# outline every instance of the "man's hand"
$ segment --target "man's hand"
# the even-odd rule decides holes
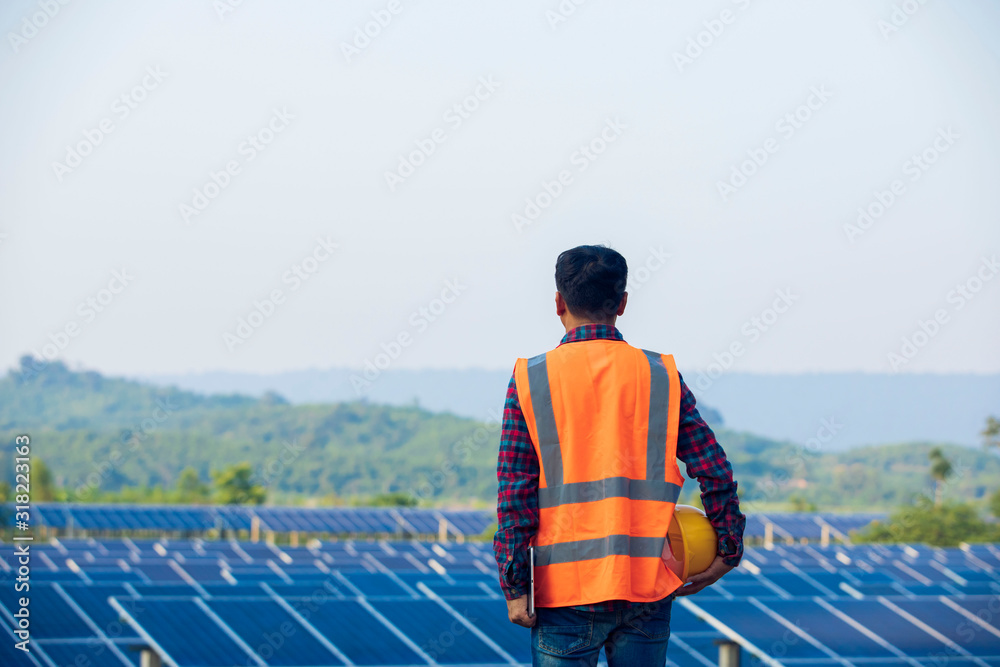
[[[734,568],[724,563],[721,556],[717,556],[711,565],[702,573],[689,576],[684,586],[676,591],[676,596],[684,596],[693,594],[698,592],[717,581]]]
[[[529,628],[535,626],[536,616],[528,614],[527,605],[527,594],[512,600],[507,600],[508,614],[509,620],[513,623]]]

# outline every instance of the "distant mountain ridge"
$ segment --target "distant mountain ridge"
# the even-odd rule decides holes
[[[727,427],[772,438],[804,443],[823,434],[827,421],[839,425],[835,436],[823,445],[835,451],[858,446],[929,440],[974,447],[980,444],[979,434],[989,414],[1000,416],[1000,375],[870,374],[863,373],[782,375],[727,373],[716,379],[682,369],[686,381],[691,387],[709,423],[720,423],[719,415],[707,411],[705,405],[717,410]],[[148,376],[139,379],[206,393],[242,392],[257,395],[274,390],[294,403],[349,401],[362,398],[381,403],[420,406],[436,412],[446,412],[481,420],[501,409],[511,371],[474,369],[464,370],[383,370],[363,394],[353,388],[351,376],[360,376],[362,371],[343,368],[283,372],[271,375],[223,372],[196,374]]]
[[[499,408],[492,405],[483,420],[432,412],[414,405],[393,406],[366,401],[291,404],[274,392],[257,397],[236,394],[208,395],[72,369],[53,361],[32,374],[13,371],[0,379],[0,439],[10,442],[21,432],[32,435],[32,456],[41,458],[52,468],[57,484],[70,492],[70,499],[99,500],[100,494],[126,487],[175,486],[182,469],[191,466],[207,481],[208,473],[244,460],[250,462],[255,478],[277,500],[363,496],[395,491],[410,495],[424,503],[490,506],[496,499],[496,457],[500,439]],[[843,426],[827,419],[813,440],[797,444],[718,426],[714,429],[732,464],[746,511],[755,511],[799,497],[800,502],[814,502],[821,508],[885,509],[932,488],[926,457],[933,444],[926,441],[835,452],[829,445]],[[1000,481],[1000,456],[977,449],[944,445],[945,454],[955,465],[956,475],[946,488],[946,496],[982,500]],[[12,477],[11,447],[0,451],[0,480]],[[684,486],[685,501],[697,495],[697,483]]]

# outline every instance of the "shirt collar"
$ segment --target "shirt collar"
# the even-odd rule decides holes
[[[560,345],[571,342],[602,339],[624,341],[623,337],[619,330],[613,325],[599,324],[586,324],[574,328],[567,332],[561,340]]]

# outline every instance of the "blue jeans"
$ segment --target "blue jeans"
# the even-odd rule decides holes
[[[578,611],[570,608],[536,608],[536,622],[531,631],[533,665],[537,667],[565,667],[569,665],[596,666],[603,646],[609,667],[662,667],[665,663],[670,630],[671,605],[675,596],[672,594],[663,600],[638,604],[619,611],[593,612]]]

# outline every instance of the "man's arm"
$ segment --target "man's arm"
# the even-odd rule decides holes
[[[694,395],[681,378],[681,398],[680,419],[677,452],[677,458],[685,463],[688,476],[699,480],[702,502],[706,513],[721,541],[729,540],[736,546],[734,555],[719,558],[728,567],[737,567],[743,555],[743,536],[746,518],[740,511],[737,493],[737,484],[733,476],[732,467],[710,428],[698,412]]]
[[[513,375],[506,394],[498,459],[498,501],[497,505],[498,529],[494,538],[494,550],[499,569],[501,587],[509,603],[526,595],[529,582],[529,572],[527,551],[530,540],[537,532],[538,522],[537,492],[540,467],[519,402]]]

